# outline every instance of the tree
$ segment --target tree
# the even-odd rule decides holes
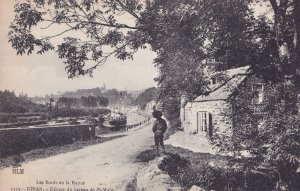
[[[73,98],[64,97],[60,97],[58,101],[58,103],[59,103],[63,104],[65,108],[69,108],[73,105],[75,104],[75,99]]]
[[[107,105],[108,107],[109,102],[107,98],[108,97],[98,96],[97,95],[97,99],[96,97],[98,105],[106,107]]]
[[[216,138],[218,145],[223,151],[234,153],[240,157],[244,157],[240,154],[245,150],[250,152],[254,160],[246,160],[245,167],[251,168],[256,170],[263,167],[274,170],[278,176],[277,190],[294,190],[293,184],[296,178],[296,172],[299,166],[300,151],[300,134],[299,129],[300,125],[297,98],[300,90],[299,81],[299,26],[300,22],[299,17],[299,1],[285,0],[269,0],[267,1],[256,1],[264,4],[270,7],[273,12],[272,16],[266,14],[257,20],[253,32],[253,40],[256,40],[258,44],[256,52],[256,61],[252,66],[253,71],[266,81],[265,82],[274,88],[272,94],[261,109],[265,114],[265,122],[262,126],[260,131],[255,131],[259,119],[250,111],[248,116],[237,120],[238,121],[249,119],[252,123],[249,125],[236,124],[235,129],[241,129],[240,131],[236,130],[234,136],[223,135]],[[241,102],[236,112],[244,114],[246,110],[251,110],[246,103]],[[240,90],[242,97],[246,95]],[[255,1],[249,1],[250,3]]]
[[[93,96],[89,96],[87,97],[81,97],[81,101],[83,106],[86,107],[97,107],[97,101],[95,97]]]
[[[148,88],[144,90],[141,94],[139,94],[135,101],[135,104],[138,105],[143,106],[144,104],[144,106],[149,102],[153,100],[155,100],[156,101],[158,97],[158,89],[154,87],[150,88]]]
[[[26,99],[21,98],[23,97],[17,97],[13,91],[6,90],[4,91],[0,91],[0,112],[9,113],[21,113],[28,112],[29,107],[27,106],[31,105],[35,105]]]
[[[134,19],[140,19],[138,15],[142,8],[141,4],[133,0],[129,1],[119,0],[99,0],[94,1],[86,0],[38,0],[24,1],[20,0],[15,6],[15,18],[10,27],[9,41],[16,50],[18,55],[35,53],[42,54],[50,50],[56,50],[59,56],[63,60],[70,78],[80,75],[92,75],[92,71],[96,68],[104,64],[108,57],[112,55],[123,60],[128,59],[132,59],[132,54],[137,50],[132,41],[128,40],[125,35],[126,31],[139,28],[121,23],[119,15],[123,15],[130,16]],[[34,35],[37,27],[43,25],[43,30],[48,30],[54,27],[62,29],[55,34],[50,34],[45,37],[41,37]],[[53,38],[63,37],[62,42],[56,45],[52,42]],[[63,39],[65,34],[69,35]]]
[[[208,57],[232,55],[226,64],[234,65],[248,62],[238,62],[245,52],[251,58],[250,50],[256,49],[252,45],[250,35],[244,35],[244,38],[240,38],[244,34],[246,26],[251,25],[246,17],[249,10],[246,4],[238,0],[230,1],[210,1],[186,0],[182,1],[160,0],[151,1],[119,0],[100,0],[96,1],[82,0],[75,1],[61,0],[35,0],[31,2],[25,1],[15,5],[15,19],[10,27],[9,40],[13,47],[17,50],[17,54],[32,54],[34,51],[39,54],[55,49],[61,59],[63,59],[70,78],[81,75],[92,74],[93,70],[103,64],[109,56],[113,55],[121,59],[133,59],[133,53],[140,48],[145,48],[145,44],[150,44],[152,49],[159,54],[155,62],[161,73],[157,81],[160,83],[165,82],[166,89],[175,88],[179,91],[184,92],[192,97],[204,91],[207,82],[199,72],[204,66],[200,63]],[[46,30],[59,26],[63,29],[56,34],[50,34],[45,37],[38,37],[35,32],[38,26],[42,26]],[[135,25],[124,24],[118,15],[125,15],[131,18]],[[52,39],[66,36],[56,47]],[[184,71],[185,75],[178,74],[178,69]],[[223,45],[216,48],[216,43]],[[204,44],[208,41],[210,46]],[[225,7],[220,11],[219,7]],[[241,53],[237,58],[237,52]],[[248,51],[240,51],[243,49]]]

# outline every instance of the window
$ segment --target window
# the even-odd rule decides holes
[[[152,110],[156,110],[156,105],[153,105]]]
[[[204,111],[200,111],[198,112],[197,113],[197,133],[201,132],[205,132],[209,134],[210,136],[212,133],[212,115],[208,112]]]
[[[217,80],[214,76],[212,79],[212,83],[214,86],[217,82]]]
[[[253,103],[256,104],[261,104],[263,101],[263,95],[264,97],[263,92],[263,85],[261,84],[253,84],[253,92],[254,94],[253,99]]]
[[[183,121],[185,126],[190,126],[191,124],[191,119],[190,112],[186,110],[185,109],[184,116],[184,121]]]
[[[261,115],[258,117],[257,126],[259,131],[262,130],[263,127],[265,123],[265,119],[263,115]]]
[[[208,119],[207,112],[203,111],[199,111],[201,112],[197,112],[197,132],[207,132],[208,126]]]

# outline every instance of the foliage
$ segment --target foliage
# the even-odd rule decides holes
[[[163,113],[164,117],[168,120],[170,129],[171,128],[177,128],[181,127],[180,114],[180,102],[181,100],[177,93],[172,96],[164,97],[163,96],[160,100],[163,104]]]
[[[102,96],[98,96],[96,97],[92,96],[84,97],[84,96],[79,99],[80,98],[70,97],[60,97],[58,100],[58,107],[71,108],[72,106],[75,107],[81,107],[79,106],[88,107],[94,107],[101,106],[105,107],[108,106],[109,101],[108,100],[106,97]]]
[[[96,68],[104,64],[108,57],[112,55],[122,60],[128,59],[132,59],[132,54],[136,51],[136,47],[133,47],[132,42],[128,42],[125,35],[126,31],[130,29],[136,29],[139,27],[130,26],[119,21],[119,15],[126,14],[132,18],[139,19],[138,15],[143,6],[137,1],[127,1],[119,0],[111,1],[101,0],[97,1],[81,0],[74,0],[70,1],[66,0],[40,0],[24,1],[20,0],[15,6],[15,18],[10,27],[9,38],[13,48],[17,49],[17,54],[31,54],[35,52],[38,54],[42,54],[50,50],[56,50],[59,56],[63,60],[70,78],[80,75],[92,75],[92,71]],[[40,24],[45,26],[43,28],[49,30],[59,26],[61,30],[54,34],[50,34],[45,37],[36,36],[34,32]],[[62,37],[62,42],[56,45],[51,41],[56,37]],[[64,37],[64,34],[74,34],[75,35]]]
[[[81,101],[83,106],[86,107],[97,107],[97,100],[96,98],[92,96],[87,96],[89,97],[81,97]]]
[[[96,87],[98,88],[86,89],[79,89],[75,91],[70,91],[62,94],[62,97],[73,98],[87,97],[85,96],[88,95],[92,95],[98,99],[98,105],[106,107],[106,97],[108,100],[108,104],[111,103],[118,102],[121,100],[122,103],[125,104],[131,104],[133,101],[134,100],[130,94],[129,95],[127,91],[119,91],[115,89],[106,90],[103,86],[102,88]],[[77,104],[76,102],[75,106]]]
[[[223,58],[224,61],[222,65],[218,65],[219,68],[246,65],[250,62],[231,61],[238,58],[231,55],[236,55],[235,48],[241,49],[242,47],[250,51],[240,51],[240,57],[253,57],[249,55],[254,48],[253,44],[250,37],[240,38],[246,31],[251,30],[252,20],[251,16],[246,16],[250,11],[247,5],[241,1],[201,1],[201,3],[194,1],[154,1],[145,12],[146,18],[150,17],[152,21],[159,23],[164,23],[164,30],[168,31],[168,37],[152,34],[152,39],[149,41],[154,51],[158,52],[158,56],[155,60],[155,64],[159,69],[161,75],[156,79],[165,91],[161,91],[165,97],[174,94],[174,91],[180,93],[180,95],[184,94],[191,99],[200,94],[204,93],[208,84],[208,79],[203,74],[203,70],[207,65],[211,67],[218,67],[204,61],[212,57]],[[232,38],[239,38],[242,40],[237,40]],[[242,45],[247,44],[248,48]],[[239,19],[232,19],[233,18],[241,18]],[[232,23],[233,20],[237,23]],[[158,14],[161,12],[165,14]]]
[[[182,184],[187,187],[191,187],[193,185],[197,185],[206,188],[210,190],[219,190],[217,191],[226,190],[254,191],[265,191],[269,190],[270,191],[275,189],[276,182],[276,178],[268,173],[263,173],[256,171],[248,171],[243,169],[231,168],[227,166],[221,167],[212,167],[207,163],[203,165],[190,165],[185,169],[181,169],[181,172],[177,173],[182,177],[177,177]]]
[[[35,104],[30,101],[26,96],[16,96],[14,92],[13,91],[5,90],[4,92],[0,91],[0,112],[7,113],[16,113],[35,112],[42,112],[46,111],[46,108],[44,106]]]
[[[229,153],[236,158],[245,158],[243,166],[252,169],[257,170],[262,168],[269,169],[269,173],[275,173],[285,185],[292,191],[295,183],[294,180],[297,175],[296,172],[299,165],[300,147],[299,141],[300,139],[300,134],[299,130],[300,124],[299,116],[292,115],[284,111],[284,101],[282,97],[283,90],[281,88],[283,84],[266,81],[262,81],[256,75],[252,75],[235,91],[230,101],[233,107],[232,114],[228,114],[233,118],[233,132],[226,134],[219,133],[214,135],[213,140],[214,144],[219,148],[221,152]],[[264,85],[264,101],[260,104],[253,104],[253,99],[254,95],[251,89],[251,83],[262,82]]]
[[[15,21],[10,25],[11,30],[9,40],[18,53],[32,54],[35,49],[39,48],[38,53],[43,53],[49,50],[55,49],[66,65],[66,70],[71,78],[80,75],[92,74],[93,70],[104,63],[109,55],[122,59],[132,59],[133,53],[140,48],[145,48],[145,44],[150,44],[153,50],[159,54],[155,62],[161,73],[158,82],[168,89],[177,89],[193,96],[203,92],[207,82],[199,72],[203,68],[202,61],[208,57],[226,57],[226,64],[231,66],[244,65],[250,63],[253,53],[249,50],[255,50],[249,31],[253,25],[250,11],[246,3],[238,0],[230,1],[224,1],[218,0],[213,2],[206,0],[200,3],[196,0],[174,1],[164,1],[160,0],[141,2],[132,0],[128,1],[119,0],[111,1],[68,1],[36,0],[30,3],[22,1],[15,6]],[[42,37],[35,35],[36,26],[46,25],[45,29],[51,29],[57,26],[62,26],[62,32]],[[135,26],[130,26],[122,23],[120,15],[126,15],[136,22]],[[57,46],[52,42],[53,38],[63,37],[68,34]],[[247,58],[248,62],[240,62],[240,58]],[[178,70],[183,71],[186,75],[181,75]],[[69,34],[72,30],[74,35]],[[237,56],[237,49],[240,55]]]
[[[151,101],[154,100],[156,101],[158,97],[158,89],[154,87],[150,87],[152,88],[148,88],[144,90],[141,94],[139,94],[134,103],[137,105],[144,106]]]
[[[59,104],[63,104],[65,106],[63,107],[69,108],[73,105],[71,104],[74,104],[75,100],[71,98],[64,97],[60,97],[58,100],[58,104],[57,102],[58,106]]]
[[[108,107],[109,102],[107,97],[101,96],[97,96],[96,98],[98,105],[106,107],[107,105]]]
[[[245,153],[248,153],[249,157],[255,160],[246,160],[245,166],[253,169],[257,169],[262,167],[274,170],[278,175],[279,179],[276,186],[276,190],[293,190],[294,184],[292,181],[296,176],[296,172],[299,166],[300,150],[299,144],[300,136],[299,129],[300,125],[297,96],[300,92],[299,79],[299,37],[300,31],[299,14],[300,6],[299,1],[285,0],[278,1],[272,0],[267,1],[273,12],[273,18],[269,20],[266,16],[258,18],[261,19],[256,22],[256,30],[253,31],[255,39],[260,43],[256,51],[258,61],[252,65],[253,72],[260,78],[269,90],[265,92],[265,101],[258,108],[252,104],[253,94],[251,88],[238,90],[234,109],[232,116],[234,118],[233,134],[228,134],[216,135],[217,145],[224,152],[229,152],[235,156],[245,158]],[[260,124],[262,117],[265,122]]]
[[[109,111],[111,110],[102,108],[92,109],[74,108],[55,108],[52,112],[52,117],[56,118],[61,117],[80,117],[87,116],[96,117],[108,114],[111,112]]]
[[[167,173],[177,182],[184,188],[188,189],[195,185],[207,190],[214,190],[218,191],[231,190],[239,190],[243,191],[246,190],[250,191],[255,190],[260,191],[275,190],[276,182],[278,178],[276,174],[269,169],[260,169],[255,171],[243,165],[243,160],[236,161],[234,167],[231,166],[231,161],[232,157],[208,154],[209,153],[195,153],[188,150],[167,145],[166,148],[170,157],[166,157],[159,166],[159,168]],[[146,162],[155,158],[155,149],[151,150],[148,150],[140,154],[137,158]]]

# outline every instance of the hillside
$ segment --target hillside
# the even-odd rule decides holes
[[[138,96],[134,103],[137,105],[139,105],[143,107],[144,106],[149,102],[153,100],[157,100],[158,96],[158,89],[154,87],[152,87],[145,90],[145,91],[138,95]]]
[[[129,93],[126,91],[119,91],[115,89],[107,89],[103,87],[100,88],[98,87],[90,89],[79,89],[75,91],[70,91],[63,93],[59,95],[48,95],[44,97],[35,97],[31,98],[33,102],[40,103],[48,102],[49,99],[52,98],[56,101],[61,97],[74,98],[88,97],[91,96],[95,97],[100,96],[105,97],[109,100],[109,104],[122,104],[129,105],[133,103],[135,99],[133,98],[131,93]]]
[[[14,92],[12,91],[7,90],[3,91],[0,91],[0,112],[3,113],[18,113],[33,112],[37,112],[44,111],[46,110],[45,106],[40,105],[32,103],[27,97],[28,96],[24,95],[16,96]]]

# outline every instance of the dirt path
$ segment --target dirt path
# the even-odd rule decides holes
[[[151,123],[131,132],[125,137],[115,139],[111,141],[89,147],[76,151],[59,155],[52,157],[31,162],[25,163],[20,168],[24,169],[24,174],[13,174],[11,167],[0,170],[0,191],[29,191],[28,187],[42,187],[42,191],[61,191],[70,188],[74,191],[83,191],[81,189],[90,191],[92,187],[95,191],[106,190],[103,188],[110,188],[116,190],[124,190],[124,186],[131,180],[142,166],[142,164],[134,162],[136,155],[148,148],[153,144],[152,140]],[[80,185],[72,184],[72,181],[79,182],[84,182],[84,185]],[[45,184],[47,181],[55,181],[54,184]],[[44,184],[37,184],[37,180],[43,182]],[[18,190],[10,189],[12,188],[22,188]],[[58,184],[61,180],[64,184]],[[65,184],[69,181],[68,185]]]

